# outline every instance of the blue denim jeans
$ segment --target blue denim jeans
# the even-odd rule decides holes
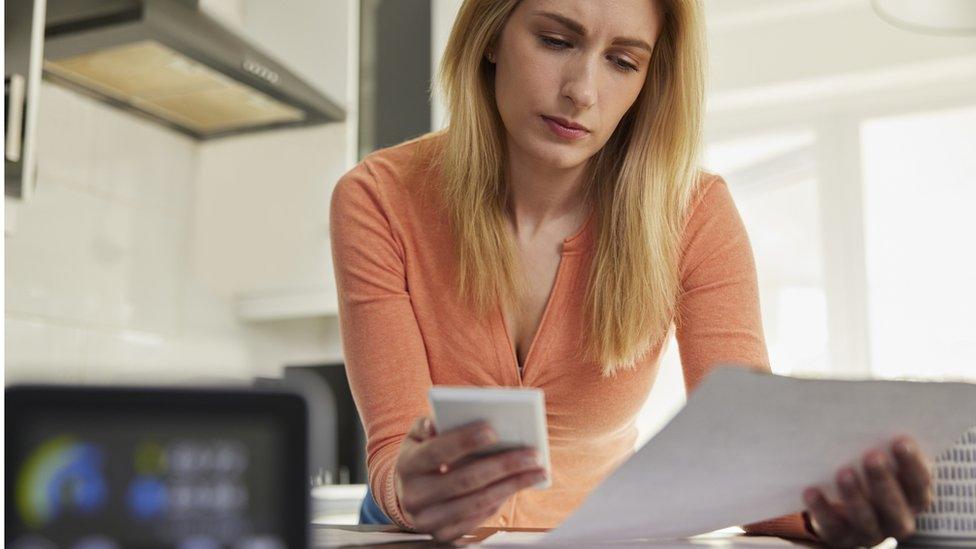
[[[393,521],[385,515],[375,501],[371,493],[369,486],[367,484],[367,491],[360,508],[359,519],[359,524],[393,524]]]

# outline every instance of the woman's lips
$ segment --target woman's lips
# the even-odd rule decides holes
[[[575,140],[586,136],[589,132],[585,130],[567,127],[543,115],[542,117],[553,133],[558,137],[569,140]]]

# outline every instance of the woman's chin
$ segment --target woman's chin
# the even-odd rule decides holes
[[[563,170],[575,168],[586,162],[589,156],[582,148],[577,148],[561,144],[547,143],[537,149],[535,155],[538,163],[556,169]]]

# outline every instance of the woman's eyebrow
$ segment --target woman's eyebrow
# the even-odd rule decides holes
[[[533,15],[541,16],[555,21],[561,24],[580,36],[587,36],[587,30],[582,24],[572,19],[560,14],[552,12],[536,11]],[[614,44],[638,47],[645,50],[649,53],[652,53],[652,48],[646,41],[635,38],[627,37],[617,37],[613,42]]]

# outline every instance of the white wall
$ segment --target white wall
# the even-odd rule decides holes
[[[713,96],[732,91],[753,90],[785,84],[810,83],[825,78],[835,79],[839,75],[853,78],[859,75],[873,74],[895,67],[928,67],[956,57],[973,57],[975,38],[962,36],[933,36],[913,33],[895,28],[878,17],[867,0],[819,0],[815,2],[786,2],[753,11],[731,9],[740,1],[710,0],[705,4],[709,26],[710,90]]]
[[[432,77],[436,79],[442,55],[447,43],[454,20],[461,5],[461,0],[432,0],[431,10],[432,16],[431,36],[432,66]],[[431,127],[434,131],[444,128],[447,122],[445,105],[438,88],[434,85],[431,109]]]

